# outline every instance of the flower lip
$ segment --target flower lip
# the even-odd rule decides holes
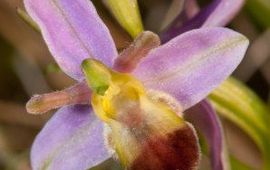
[[[110,78],[108,82],[108,88],[102,95],[93,89],[92,100],[92,105],[94,110],[98,117],[111,127],[110,142],[112,145],[112,149],[114,149],[123,166],[131,170],[136,170],[141,168],[141,165],[145,165],[145,168],[154,168],[158,170],[161,170],[168,167],[175,169],[192,169],[197,166],[199,158],[199,150],[197,138],[192,126],[185,122],[168,103],[160,98],[147,93],[142,84],[131,75],[115,72],[106,67],[96,60],[88,59],[88,62],[98,63],[97,65],[106,71],[100,71],[101,75],[105,72],[110,74]],[[85,73],[87,73],[86,69],[92,69],[95,67],[87,67],[83,67]],[[95,87],[90,83],[96,83],[90,80],[89,85],[90,88]],[[145,152],[147,152],[147,160],[145,160]],[[98,67],[96,70],[100,70]],[[163,98],[168,99],[163,96]]]

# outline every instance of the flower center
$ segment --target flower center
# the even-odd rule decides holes
[[[117,155],[124,167],[133,170],[142,169],[141,165],[145,165],[149,169],[163,170],[165,166],[175,169],[190,169],[184,166],[193,167],[198,157],[198,151],[197,140],[192,129],[181,117],[177,115],[174,108],[169,104],[146,92],[142,84],[131,75],[113,72],[97,61],[91,60],[86,60],[83,64],[83,68],[89,85],[94,92],[92,95],[92,105],[94,110],[98,117],[108,124],[111,129],[110,139],[111,147],[116,151]],[[93,80],[93,77],[98,77],[98,80]],[[147,160],[145,157],[145,152],[147,152]],[[87,68],[91,70],[86,71]]]

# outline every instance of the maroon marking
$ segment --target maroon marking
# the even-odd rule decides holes
[[[192,170],[196,167],[199,160],[199,148],[197,143],[197,139],[194,133],[193,129],[186,125],[186,126],[170,134],[168,134],[167,138],[163,137],[156,137],[150,138],[143,142],[143,146],[142,152],[139,157],[137,157],[133,163],[127,170]]]

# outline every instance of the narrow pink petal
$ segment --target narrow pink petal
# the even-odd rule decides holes
[[[191,123],[195,128],[200,135],[206,140],[209,150],[210,158],[211,162],[212,170],[225,170],[229,167],[227,157],[225,150],[226,149],[225,144],[223,133],[222,126],[216,113],[208,101],[204,100],[187,110],[184,115],[185,119]]]
[[[109,66],[112,66],[113,59],[117,54],[115,46],[109,31],[98,15],[91,1],[89,0],[24,0],[25,6],[28,12],[34,20],[40,27],[44,38],[48,46],[50,51],[64,72],[70,76],[80,81],[83,77],[80,67],[82,60],[89,57],[93,57],[100,60]]]
[[[204,98],[216,87],[232,73],[242,59],[246,51],[249,42],[243,35],[225,28],[204,28],[190,31],[175,38],[162,46],[151,51],[148,56],[147,55],[133,72],[134,75],[138,78],[149,88],[165,91],[175,97],[182,105],[183,109],[186,109],[197,103]]]
[[[109,154],[104,144],[103,131],[103,126],[102,122],[98,119],[96,117],[92,110],[89,106],[68,106],[61,109],[53,116],[38,135],[34,142],[31,152],[31,163],[33,170],[47,169],[64,170],[84,170],[94,166],[98,164],[111,157],[111,154]]]

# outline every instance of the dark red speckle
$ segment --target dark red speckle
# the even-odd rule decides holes
[[[166,137],[152,137],[143,142],[143,150],[139,157],[137,157],[133,164],[127,170],[191,170],[196,169],[197,164],[199,160],[199,149],[195,135],[193,129],[186,125],[186,126],[170,134]]]

